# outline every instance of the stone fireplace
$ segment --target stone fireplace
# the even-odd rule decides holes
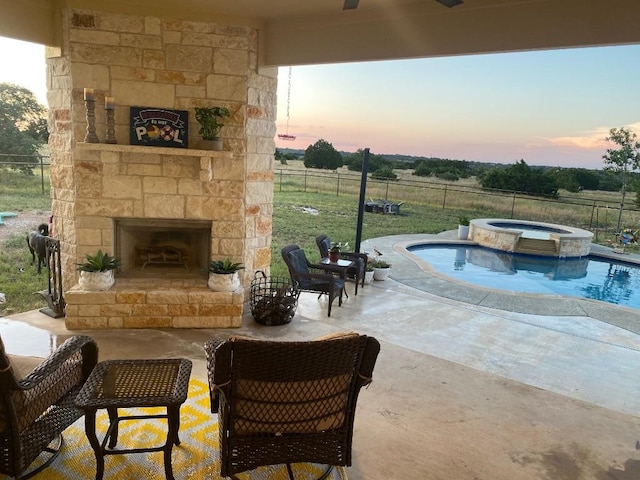
[[[75,246],[78,258],[101,249],[118,257],[122,264],[116,272],[116,283],[110,291],[88,293],[75,284],[64,294],[67,304],[65,321],[69,328],[230,327],[240,325],[245,297],[243,287],[235,292],[211,292],[207,286],[207,266],[211,258],[229,257],[242,260],[245,242],[244,166],[232,152],[219,152],[191,149],[183,151],[167,148],[77,143],[73,164],[74,182],[77,186],[74,204]]]
[[[249,283],[256,270],[269,270],[273,187],[276,69],[257,70],[257,31],[250,27],[163,19],[147,16],[129,16],[83,10],[65,9],[62,24],[63,48],[48,50],[52,203],[55,236],[60,239],[67,328],[77,329],[96,328],[223,328],[240,326]],[[185,110],[189,112],[189,149],[129,145],[129,105]],[[116,255],[121,261],[113,288],[103,292],[88,292],[79,288],[75,264],[99,250]],[[194,106],[224,106],[232,112],[222,132],[224,151],[199,150]],[[104,97],[116,98],[115,133],[118,144],[85,143],[86,115],[82,89],[94,88],[96,99],[96,122],[98,137],[104,141]],[[245,265],[241,273],[243,287],[234,292],[213,292],[207,288],[208,260],[228,258]]]

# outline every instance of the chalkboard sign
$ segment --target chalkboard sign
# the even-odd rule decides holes
[[[188,144],[188,111],[172,110],[150,107],[130,107],[130,145],[137,145],[163,147],[187,148]]]

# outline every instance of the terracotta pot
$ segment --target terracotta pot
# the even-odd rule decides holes
[[[109,270],[104,272],[95,272],[81,271],[80,273],[79,284],[82,289],[92,291],[100,291],[109,290],[113,285],[115,281],[114,276],[114,270]]]
[[[329,260],[334,263],[338,262],[338,261],[340,258],[340,252],[329,252]]]
[[[208,283],[209,288],[213,291],[220,292],[231,292],[237,290],[240,286],[240,282],[239,277],[237,272],[233,272],[235,273],[223,274],[210,273]]]

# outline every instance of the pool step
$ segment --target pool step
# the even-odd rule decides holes
[[[543,255],[558,255],[558,245],[556,241],[549,239],[537,239],[522,237],[520,237],[516,246],[515,251],[517,253],[523,253]]]

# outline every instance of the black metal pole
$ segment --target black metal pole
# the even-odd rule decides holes
[[[364,211],[367,179],[370,148],[365,148],[363,154],[363,158],[361,180],[359,204],[358,211],[357,226],[355,247],[354,251],[359,253],[361,244],[362,230]]]

